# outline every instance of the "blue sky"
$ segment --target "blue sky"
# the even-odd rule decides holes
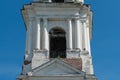
[[[120,6],[119,4],[120,2],[119,0],[87,0],[85,1],[86,5],[87,3],[91,5],[91,10],[92,10],[94,14],[93,19],[93,38],[91,42],[91,47],[93,59],[95,74],[98,78],[100,80],[119,80],[120,78],[120,54],[120,8],[119,10]],[[29,3],[33,0],[1,0],[0,11],[0,80],[16,80],[18,74],[21,73],[22,65],[24,56],[25,48],[25,39],[26,34],[24,22],[23,22],[20,10],[22,9],[23,5],[24,4]]]

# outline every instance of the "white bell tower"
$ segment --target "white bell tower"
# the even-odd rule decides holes
[[[90,5],[84,4],[84,0],[34,0],[31,4],[27,5],[24,5],[22,12],[23,17],[26,27],[26,49],[23,67],[22,73],[21,74],[18,78],[18,80],[97,80],[95,76],[94,75],[91,52],[90,47],[90,41],[92,37],[92,13],[90,9]]]

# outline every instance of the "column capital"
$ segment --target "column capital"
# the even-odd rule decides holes
[[[71,21],[73,19],[71,18],[67,18],[68,21]]]
[[[47,15],[46,17],[43,17],[43,20],[47,20],[48,19]]]
[[[40,23],[41,19],[40,21],[41,18],[40,17],[36,17],[36,21],[39,25]]]
[[[47,17],[43,17],[44,26],[42,27],[47,27],[48,18]]]
[[[87,22],[87,19],[81,19],[81,21],[82,23]]]
[[[35,18],[33,17],[30,17],[27,19],[29,22],[35,20]]]
[[[80,17],[78,16],[73,17],[76,19],[74,20],[80,20]]]
[[[39,17],[35,15],[33,16],[29,16],[29,18],[36,19],[36,17]]]
[[[65,18],[68,20],[72,20],[74,18],[70,16],[69,16]]]
[[[40,20],[42,18],[37,16],[36,15],[36,20]]]

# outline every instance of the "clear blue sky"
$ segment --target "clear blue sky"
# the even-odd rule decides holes
[[[91,47],[92,51],[93,61],[95,73],[99,80],[120,80],[120,1],[118,0],[86,0],[85,2],[87,5],[87,3],[91,4],[91,8],[94,14],[93,21],[93,38],[91,42]],[[1,0],[0,3],[1,3],[0,8],[0,80],[16,80],[18,74],[21,73],[21,72],[25,49],[25,39],[26,34],[24,22],[23,22],[20,9],[22,9],[23,5],[24,4],[32,2],[29,0]]]

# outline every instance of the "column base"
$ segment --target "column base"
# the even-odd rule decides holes
[[[76,48],[73,50],[80,51],[82,50],[80,48]]]
[[[66,51],[67,55],[67,58],[80,58],[80,50],[72,49],[73,50],[68,50]]]
[[[69,48],[65,51],[73,51],[73,49]]]

